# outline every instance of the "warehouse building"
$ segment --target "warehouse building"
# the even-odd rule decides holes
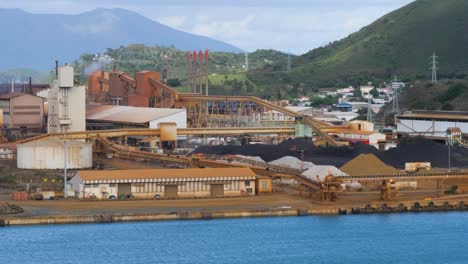
[[[77,197],[86,199],[90,198],[105,199],[126,198],[147,199],[164,198],[168,199],[206,197],[232,197],[248,195],[254,195],[256,187],[256,176],[254,172],[248,168],[191,168],[187,169],[152,169],[134,170],[80,171],[69,181]]]
[[[409,111],[397,116],[397,134],[400,135],[423,136],[427,138],[439,140],[445,140],[448,128],[459,128],[463,134],[468,134],[468,112],[448,111],[425,111],[419,110],[417,111]]]
[[[129,128],[159,128],[160,123],[176,123],[177,128],[187,128],[187,115],[185,109],[157,108],[123,106],[112,105],[88,104],[86,110],[87,130],[104,129]]]
[[[39,134],[43,132],[44,126],[44,107],[43,98],[29,94],[19,93],[11,93],[0,96],[0,108],[3,112],[3,125],[7,130],[7,134],[10,139],[13,140],[19,139],[25,136]]]

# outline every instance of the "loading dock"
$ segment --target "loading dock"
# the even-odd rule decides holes
[[[224,195],[224,184],[211,184],[210,187],[211,187],[210,189],[211,193],[211,197],[223,197]]]
[[[178,185],[165,185],[164,188],[164,197],[170,199],[174,199],[178,198]]]

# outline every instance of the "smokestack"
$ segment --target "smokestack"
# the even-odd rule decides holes
[[[200,94],[203,94],[202,79],[204,78],[202,77],[203,71],[203,53],[200,49],[199,54],[199,80]]]
[[[197,73],[198,75],[197,70],[197,52],[195,51],[193,51],[193,62],[194,68],[193,73],[194,71],[193,77],[194,75],[193,82],[193,93],[197,93]]]
[[[11,82],[11,93],[14,93],[14,79],[12,79]]]
[[[191,55],[190,52],[188,52],[186,53],[187,67],[187,81],[188,85],[187,83],[189,89],[187,90],[190,91],[191,83],[190,78],[191,80],[190,66],[190,62],[191,64],[190,59]]]
[[[208,76],[208,68],[209,56],[209,52],[207,48],[205,51],[205,87],[206,85],[205,89],[205,93],[207,97],[209,93],[208,92],[208,81],[209,83]]]
[[[29,86],[28,93],[32,95],[33,94],[32,87],[32,77],[29,77]]]
[[[55,66],[56,80],[58,80],[58,71],[59,63],[57,59],[55,62]]]

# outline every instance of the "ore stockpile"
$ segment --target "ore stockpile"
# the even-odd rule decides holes
[[[433,168],[448,168],[448,146],[434,141],[421,138],[412,138],[412,139],[401,142],[398,147],[385,151],[379,151],[373,147],[362,143],[358,143],[349,147],[318,147],[313,145],[310,139],[292,139],[284,141],[277,145],[267,145],[259,144],[239,146],[226,145],[220,146],[200,146],[193,152],[208,154],[227,155],[231,154],[235,155],[258,156],[267,162],[275,160],[285,156],[293,156],[299,158],[303,155],[304,161],[308,161],[318,165],[331,165],[340,167],[361,154],[372,154],[388,165],[392,166],[399,169],[404,169],[406,162],[431,162]],[[451,146],[451,166],[454,168],[468,168],[468,149],[457,146]]]

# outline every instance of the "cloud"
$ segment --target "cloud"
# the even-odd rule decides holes
[[[160,17],[158,18],[158,22],[159,22],[166,25],[171,27],[178,28],[185,24],[187,20],[187,17],[185,16],[180,16],[174,15],[176,16],[166,16]]]

